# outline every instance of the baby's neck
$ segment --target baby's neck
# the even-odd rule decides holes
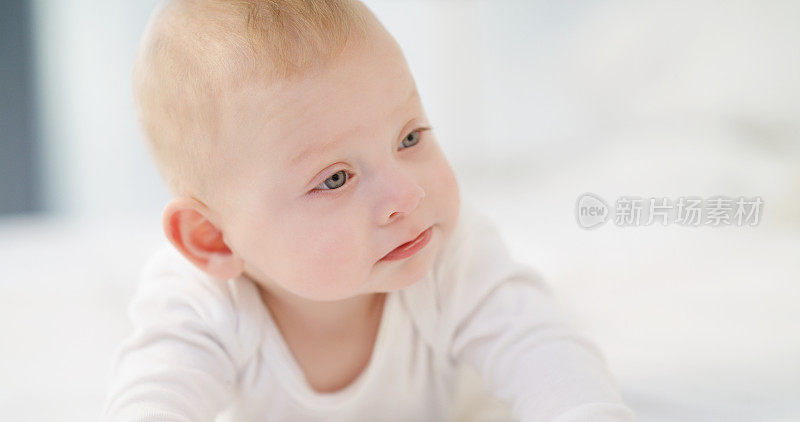
[[[386,293],[375,293],[360,295],[337,301],[317,301],[306,299],[280,289],[270,289],[257,284],[263,301],[278,326],[282,329],[303,329],[307,334],[321,338],[334,338],[360,331],[360,329],[370,327],[375,318],[379,318],[385,298]]]

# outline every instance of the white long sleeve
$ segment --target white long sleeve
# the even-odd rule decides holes
[[[238,362],[247,354],[239,336],[246,325],[239,322],[228,287],[248,289],[246,285],[232,285],[200,276],[188,267],[170,267],[158,264],[172,251],[164,249],[143,271],[138,291],[127,309],[135,331],[118,349],[110,387],[103,413],[103,421],[212,421],[232,400],[236,383]]]
[[[440,304],[442,338],[449,342],[449,359],[471,365],[481,374],[488,389],[492,394],[511,405],[513,416],[524,422],[627,422],[635,420],[633,412],[624,405],[599,349],[575,330],[559,309],[558,304],[549,288],[532,268],[514,261],[509,255],[498,231],[482,214],[476,214],[468,206],[463,217],[472,228],[454,241],[458,244],[454,255],[436,278]]]

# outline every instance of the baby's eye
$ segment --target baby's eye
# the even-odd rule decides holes
[[[402,141],[401,144],[406,147],[410,147],[413,146],[418,143],[423,129],[417,129],[408,134]]]
[[[333,190],[342,187],[350,177],[346,170],[340,170],[331,176],[314,188],[315,191],[320,190]],[[406,148],[416,145],[420,140],[421,132],[431,129],[426,127],[417,129],[411,132],[402,140],[401,144]]]
[[[319,185],[316,188],[323,190],[328,190],[337,189],[343,185],[347,179],[347,171],[341,170],[332,175]]]

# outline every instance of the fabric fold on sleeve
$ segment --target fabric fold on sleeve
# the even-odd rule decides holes
[[[485,216],[467,204],[457,250],[437,278],[438,299],[441,315],[438,329],[451,361],[473,366],[481,375],[490,393],[509,404],[516,419],[525,422],[590,422],[627,422],[635,420],[633,412],[624,404],[601,351],[595,344],[576,329],[568,314],[562,311],[551,289],[533,268],[515,261],[510,255],[498,230]]]

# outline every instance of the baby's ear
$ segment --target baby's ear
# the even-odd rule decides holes
[[[179,252],[200,269],[211,276],[220,279],[228,279],[237,277],[242,273],[244,265],[243,261],[231,251],[224,242],[223,234],[207,217],[210,213],[207,207],[196,199],[186,196],[173,198],[167,205],[163,211],[162,218],[163,229],[167,238]]]

